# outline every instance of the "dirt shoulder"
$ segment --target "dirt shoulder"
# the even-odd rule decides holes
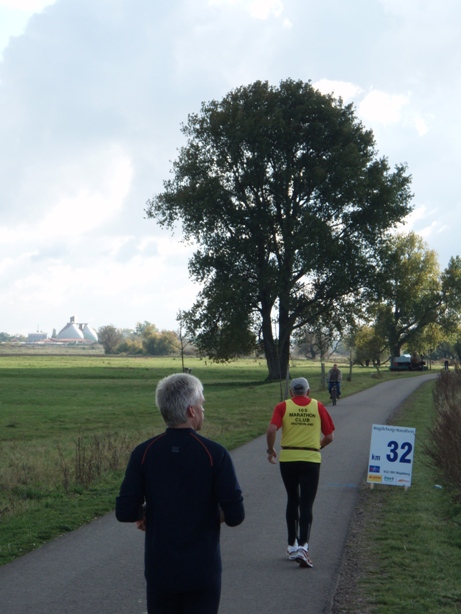
[[[369,487],[363,486],[360,492],[354,516],[350,528],[349,535],[345,549],[337,588],[332,605],[331,614],[353,613],[362,614],[367,614],[372,611],[366,603],[363,591],[359,583],[373,568],[373,558],[368,545],[367,535],[372,522],[376,522],[375,505],[369,496]]]

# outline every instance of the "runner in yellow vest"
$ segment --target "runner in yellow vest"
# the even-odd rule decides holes
[[[321,460],[320,450],[333,441],[334,424],[325,407],[318,401],[309,397],[310,390],[308,381],[304,378],[296,378],[291,381],[290,390],[290,399],[278,404],[275,408],[267,432],[267,451],[269,463],[275,464],[277,455],[274,448],[277,429],[282,428],[280,460],[280,469],[287,495],[286,519],[288,532],[288,540],[287,555],[290,560],[295,560],[303,567],[314,567],[309,555],[309,539],[313,515],[313,506],[318,486]]]

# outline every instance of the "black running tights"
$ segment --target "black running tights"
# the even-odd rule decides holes
[[[279,462],[281,474],[287,494],[286,518],[288,533],[288,543],[293,546],[297,538],[300,545],[303,545],[309,541],[310,531],[313,518],[313,506],[318,486],[320,469],[320,463],[316,463],[300,461],[292,462]]]

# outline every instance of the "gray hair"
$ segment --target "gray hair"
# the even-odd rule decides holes
[[[199,404],[203,398],[203,388],[202,384],[198,378],[189,374],[177,373],[164,378],[158,383],[156,391],[156,404],[167,426],[172,427],[184,424],[187,420],[187,407]]]

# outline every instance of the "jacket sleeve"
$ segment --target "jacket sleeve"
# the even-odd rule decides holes
[[[116,499],[116,518],[121,522],[135,522],[142,518],[142,508],[145,498],[145,492],[144,479],[141,468],[140,462],[136,458],[134,451],[130,458],[126,471],[124,479],[121,486],[119,495]]]
[[[219,505],[224,515],[224,522],[229,526],[236,526],[242,523],[245,516],[242,492],[240,488],[232,461],[228,452],[224,449],[223,455],[219,464],[215,481],[215,491]]]

